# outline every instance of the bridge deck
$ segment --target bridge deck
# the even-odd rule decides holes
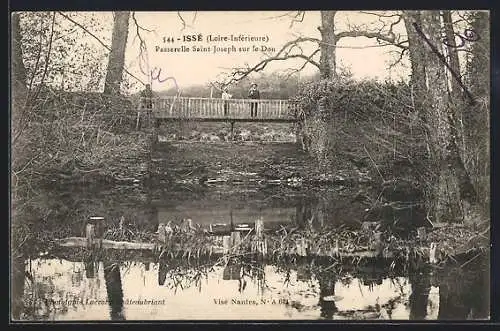
[[[204,121],[226,121],[237,122],[241,121],[268,122],[294,122],[296,119],[296,103],[288,100],[284,100],[262,99],[258,100],[246,99],[237,99],[223,100],[219,98],[201,98],[179,97],[152,98],[152,111],[153,115],[156,119],[170,121],[181,120]],[[251,117],[251,111],[252,104],[256,105],[258,115]]]

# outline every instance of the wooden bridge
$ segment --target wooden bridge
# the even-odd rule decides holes
[[[220,98],[175,97],[151,98],[151,107],[152,117],[157,121],[174,121],[179,120],[202,121],[210,122],[211,121],[240,122],[296,122],[297,103],[289,100],[265,99],[234,99],[224,100]],[[141,100],[140,105],[140,112],[145,111],[144,106],[146,100]],[[257,115],[251,116],[251,110],[252,106],[257,108]]]

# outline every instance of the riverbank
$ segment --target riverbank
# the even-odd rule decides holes
[[[129,236],[122,239],[135,241],[143,237],[148,237],[155,231],[160,219],[179,221],[183,218],[192,218],[195,223],[219,222],[231,215],[236,216],[240,214],[252,221],[261,216],[279,219],[299,228],[312,224],[320,235],[329,231],[320,227],[344,227],[356,234],[362,230],[363,223],[377,224],[387,238],[396,237],[398,246],[412,247],[419,227],[430,229],[430,236],[440,232],[433,240],[444,245],[450,253],[462,240],[482,239],[479,248],[488,248],[489,232],[484,232],[479,239],[476,233],[484,231],[486,224],[451,224],[444,229],[425,221],[418,208],[410,204],[381,202],[381,193],[366,172],[360,172],[359,168],[350,168],[346,160],[343,168],[325,169],[317,166],[314,159],[291,143],[170,141],[157,144],[152,156],[154,168],[151,181],[146,186],[145,174],[127,175],[131,179],[119,185],[104,182],[88,183],[76,190],[72,182],[57,181],[57,187],[46,187],[54,196],[40,193],[44,198],[38,201],[32,197],[30,220],[36,227],[36,246],[43,247],[43,242],[65,237],[81,235],[81,230],[89,216],[103,215],[109,225],[116,227],[122,217],[130,227]],[[130,159],[123,158],[122,169],[132,171],[129,165],[135,163]],[[134,167],[145,167],[141,162]],[[79,224],[76,229],[72,224]],[[343,164],[340,157],[338,163]]]
[[[367,174],[348,167],[333,169],[327,169],[319,167],[315,160],[294,143],[266,142],[209,142],[187,141],[171,141],[158,144],[153,156],[155,175],[165,178],[173,182],[183,182],[204,183],[249,181],[258,183],[295,186],[336,185],[358,182],[368,183],[370,179]]]

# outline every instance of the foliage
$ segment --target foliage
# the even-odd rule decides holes
[[[132,128],[134,124],[135,114],[131,107],[127,107],[123,100],[105,98],[100,94],[72,93],[50,90],[37,97],[38,103],[31,110],[31,119],[24,128],[25,132],[16,146],[14,153],[16,157],[25,159],[27,163],[22,167],[13,169],[20,185],[27,178],[45,176],[49,173],[60,172],[70,175],[78,173],[82,174],[92,172],[97,175],[111,175],[113,166],[121,163],[125,159],[132,157],[137,158],[147,151],[146,135],[140,133],[132,134],[123,129]]]
[[[325,169],[349,169],[355,173],[368,171],[372,180],[372,209],[382,206],[386,202],[415,206],[410,208],[418,208],[426,201],[421,197],[432,189],[431,177],[433,169],[429,158],[424,131],[425,126],[416,112],[410,87],[404,82],[355,81],[347,74],[332,80],[313,82],[304,85],[296,99],[300,104],[303,133],[303,140],[307,143],[305,147],[318,159],[320,166]],[[412,222],[421,223],[417,219],[401,219],[408,227]],[[392,223],[393,213],[388,213]]]
[[[106,97],[98,93],[104,84],[105,64],[108,52],[96,39],[88,37],[87,27],[97,35],[104,34],[110,28],[101,17],[107,13],[90,13],[24,12],[20,14],[21,42],[22,61],[26,74],[26,94],[13,106],[12,141],[12,165],[15,199],[27,193],[16,192],[18,188],[28,190],[33,188],[36,181],[87,177],[91,174],[96,181],[103,178],[112,179],[127,177],[127,162],[137,159],[147,151],[146,135],[142,133],[130,134],[130,129],[134,127],[136,114],[131,103],[122,97]],[[109,42],[111,35],[102,37],[103,44]],[[81,23],[82,27],[76,26],[70,19]],[[89,54],[88,49],[100,50]],[[57,173],[57,177],[49,177]]]
[[[104,84],[105,62],[108,53],[101,45],[94,47],[97,41],[85,37],[85,32],[78,28],[56,13],[52,12],[22,12],[21,20],[23,61],[27,72],[27,84],[30,91],[32,87],[44,84],[61,89],[96,91],[100,90]],[[87,24],[95,33],[100,34],[108,28],[101,17],[103,13],[68,13],[69,16]],[[90,54],[87,50],[91,48],[99,50]],[[110,37],[102,36],[104,41],[110,40]]]
[[[367,80],[358,82],[347,76],[340,76],[333,80],[313,82],[303,85],[299,94],[296,98],[302,111],[300,115],[306,126],[308,121],[319,119],[324,122],[329,134],[330,148],[326,152],[331,156],[340,154],[344,151],[354,152],[360,158],[371,157],[377,166],[385,157],[392,156],[393,160],[398,159],[409,159],[416,162],[412,155],[422,144],[422,130],[421,123],[414,110],[413,100],[409,86],[403,82],[380,82]],[[311,125],[306,128],[304,135],[312,135],[308,130],[314,130],[319,125]],[[390,172],[381,175],[386,177]]]

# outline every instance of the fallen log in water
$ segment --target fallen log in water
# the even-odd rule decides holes
[[[312,256],[322,257],[357,258],[376,258],[378,257],[391,258],[395,255],[391,252],[381,252],[374,250],[369,250],[350,252],[346,252],[340,251],[333,254],[328,254],[325,252],[317,252],[315,253],[307,252],[307,248],[303,246],[299,249],[295,250],[290,250],[283,252],[283,255]],[[93,239],[92,246],[104,249],[140,251],[157,251],[164,245],[160,242],[156,243],[117,241],[105,239]],[[241,239],[234,239],[229,236],[224,246],[210,245],[207,249],[211,255],[221,255],[228,254],[233,251],[235,246],[241,245]],[[70,237],[62,239],[55,240],[56,245],[62,248],[88,248],[89,243],[87,238],[79,237]],[[272,253],[268,251],[266,240],[258,241],[253,240],[251,244],[253,252],[266,255]],[[181,251],[184,249],[179,245],[173,245],[175,251]],[[238,253],[243,253],[240,249]]]
[[[120,241],[115,241],[104,239],[94,239],[92,243],[94,245],[101,245],[101,248],[106,249],[112,249],[135,250],[153,250],[158,245],[151,243],[143,243]],[[56,240],[56,244],[62,247],[87,247],[87,238],[79,237],[67,237],[69,238],[60,239]]]
[[[433,264],[438,264],[444,261],[476,252],[481,251],[483,245],[473,244],[479,236],[484,236],[488,230],[473,232],[464,232],[460,230],[460,235],[469,237],[467,242],[461,241],[450,241],[445,235],[451,233],[450,229],[442,228],[429,234],[423,229],[418,229],[418,240],[408,241],[394,238],[389,241],[383,239],[381,231],[373,231],[357,232],[340,230],[321,233],[315,232],[287,232],[283,235],[267,232],[261,219],[257,220],[253,227],[245,227],[244,231],[236,231],[234,224],[226,235],[213,236],[206,232],[196,232],[196,228],[192,226],[190,219],[186,219],[177,233],[169,224],[159,223],[157,234],[151,237],[151,242],[116,241],[102,238],[102,217],[91,218],[85,230],[85,237],[72,237],[56,240],[56,245],[60,248],[77,248],[130,251],[148,251],[156,255],[166,253],[189,258],[194,256],[213,255],[217,256],[257,254],[265,258],[280,256],[343,258],[350,258],[369,259],[378,258],[412,260],[417,259]],[[353,247],[354,241],[358,243]]]
[[[154,244],[156,243],[118,241],[103,239],[93,239],[93,245],[100,245],[100,248],[105,249],[128,250],[138,250],[153,251],[159,249],[162,243]],[[78,248],[86,248],[88,244],[87,238],[79,237],[70,237],[56,240],[55,242],[59,247]],[[367,250],[366,251],[352,252],[340,252],[335,256],[342,257],[357,257],[364,258],[362,257],[372,258],[377,257],[380,255],[377,251]],[[218,246],[211,245],[210,249],[213,255],[223,255],[224,253],[228,253],[228,247]],[[311,255],[327,257],[331,255],[324,254],[322,255],[314,254],[303,254],[295,252],[289,252],[290,255],[295,254],[302,256]],[[390,258],[394,256],[391,252],[387,252],[382,256],[385,257]],[[177,247],[178,251],[182,249],[181,247]]]

